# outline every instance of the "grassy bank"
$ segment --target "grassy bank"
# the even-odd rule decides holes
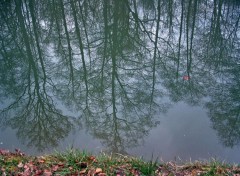
[[[225,175],[240,176],[240,165],[230,165],[222,163],[216,161],[202,162],[197,161],[192,163],[187,163],[177,164],[173,162],[162,163],[157,161],[150,161],[146,162],[141,159],[128,156],[124,156],[119,154],[115,155],[100,154],[96,156],[94,156],[87,152],[76,150],[68,150],[64,153],[57,152],[51,155],[39,156],[28,156],[18,150],[11,152],[7,150],[0,150],[0,175],[4,176],[7,175],[21,175],[25,176],[32,175],[42,175],[46,176],[57,175],[102,176],[110,175],[119,176],[126,176],[130,175],[135,176],[164,176],[168,175],[171,176],[178,175],[176,176],[197,175]]]

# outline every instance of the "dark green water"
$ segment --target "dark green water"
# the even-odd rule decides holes
[[[240,12],[240,2],[232,0],[188,0],[99,0],[95,1],[79,0],[1,0],[0,6],[0,147],[9,149],[20,148],[25,152],[31,154],[39,154],[73,147],[88,150],[94,152],[114,152],[151,158],[152,154],[164,160],[172,160],[178,157],[184,160],[207,159],[213,157],[230,162],[240,162]]]

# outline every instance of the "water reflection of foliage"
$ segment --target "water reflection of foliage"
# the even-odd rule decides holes
[[[63,115],[60,110],[56,109],[53,100],[48,91],[49,86],[53,85],[50,77],[47,77],[47,66],[44,65],[46,53],[40,48],[39,37],[36,31],[36,19],[34,15],[34,9],[33,4],[29,3],[30,15],[33,25],[32,34],[36,41],[36,45],[30,45],[31,41],[28,33],[29,28],[25,26],[25,20],[21,7],[22,5],[20,1],[16,1],[16,14],[19,24],[14,23],[12,24],[14,28],[9,28],[9,31],[2,33],[1,38],[4,38],[7,45],[2,47],[2,59],[1,61],[3,68],[1,75],[2,80],[1,85],[2,90],[5,89],[1,95],[3,100],[11,104],[1,111],[1,125],[9,126],[17,130],[17,135],[25,142],[29,145],[34,146],[40,150],[42,150],[48,147],[57,146],[59,139],[64,138],[69,133],[72,125],[69,118]],[[1,14],[13,18],[13,14],[7,14],[10,12],[2,9]],[[3,26],[4,29],[10,25],[11,21],[7,21]],[[15,37],[15,33],[14,29],[18,31],[19,35]],[[15,50],[8,50],[14,46]],[[15,41],[12,43],[8,43],[8,41]],[[20,41],[22,41],[21,46],[20,45]]]
[[[214,103],[220,93],[212,88],[218,85],[219,71],[230,62],[237,62],[239,39],[239,17],[237,12],[239,8],[228,2],[222,1],[159,1],[109,1],[105,0],[97,1],[80,1],[66,0],[39,2],[34,0],[23,2],[15,1],[11,3],[5,2],[0,4],[1,10],[1,28],[4,32],[0,34],[2,40],[0,65],[1,87],[0,95],[17,100],[17,107],[10,106],[9,111],[16,109],[16,114],[32,114],[28,117],[23,116],[12,116],[12,122],[8,121],[12,126],[21,120],[26,122],[33,121],[32,117],[38,117],[46,127],[47,123],[58,124],[60,133],[56,138],[63,138],[69,131],[71,124],[68,117],[64,116],[55,106],[51,96],[55,95],[70,109],[81,115],[89,131],[96,137],[101,139],[110,150],[124,152],[127,147],[137,145],[147,134],[149,130],[157,125],[158,121],[154,116],[167,110],[168,106],[164,97],[168,94],[172,102],[184,101],[192,105],[205,104],[204,97],[210,97]],[[210,101],[208,106],[213,123],[217,124],[211,103]],[[230,77],[239,73],[238,69],[233,69],[225,77]],[[235,80],[231,80],[227,86],[238,84]],[[187,81],[182,79],[185,74],[191,78]],[[225,92],[232,92],[231,88],[224,88]],[[214,127],[220,133],[224,128]],[[233,105],[230,99],[228,106]],[[55,132],[49,132],[49,137]],[[25,129],[23,124],[20,129]],[[30,111],[25,113],[24,109]],[[239,68],[231,66],[230,68]]]
[[[144,59],[144,55],[138,52],[140,47],[147,52],[143,41],[135,37],[139,35],[135,25],[133,27],[129,22],[129,10],[124,2],[114,2],[111,7],[109,2],[103,1],[103,9],[97,9],[104,12],[104,19],[97,21],[105,26],[99,33],[93,35],[89,39],[97,41],[97,58],[92,58],[87,65],[88,75],[81,73],[78,75],[85,75],[82,80],[87,79],[88,86],[82,87],[81,83],[81,78],[72,77],[68,77],[57,86],[57,94],[72,108],[81,109],[82,116],[88,129],[95,137],[100,138],[109,150],[117,152],[124,152],[126,147],[137,146],[139,140],[142,140],[149,130],[157,124],[158,122],[152,118],[152,112],[149,112],[149,103],[151,103],[152,110],[157,107],[155,102],[149,102],[154,99],[151,95],[151,91],[148,87],[151,85],[152,75],[151,71],[147,74],[142,71],[146,68],[150,69],[149,61]],[[80,65],[77,64],[72,75],[76,75]],[[73,84],[77,84],[80,86],[72,86],[67,80],[73,79]],[[165,109],[164,106],[158,109]],[[82,20],[86,17],[82,15]],[[76,44],[70,44],[72,47]],[[70,91],[67,93],[66,89]],[[76,56],[72,59],[76,59]],[[92,47],[95,48],[94,44]]]
[[[221,75],[222,79],[217,84],[216,88],[212,90],[213,94],[212,93],[211,99],[206,105],[209,110],[209,115],[211,119],[212,123],[213,129],[217,130],[219,136],[222,143],[226,146],[232,147],[236,145],[239,145],[240,141],[240,130],[239,126],[240,122],[240,85],[239,70],[240,70],[238,65],[235,64],[222,71]]]
[[[62,115],[61,111],[57,110],[52,104],[44,100],[43,105],[40,101],[37,97],[32,97],[38,100],[34,100],[27,99],[17,102],[15,102],[1,112],[1,124],[5,126],[9,126],[14,129],[17,129],[17,136],[25,143],[29,146],[33,146],[40,150],[43,150],[50,147],[57,147],[59,140],[64,138],[69,132],[72,128],[72,124],[70,121],[69,117]]]

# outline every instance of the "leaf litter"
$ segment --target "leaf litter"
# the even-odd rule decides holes
[[[226,164],[215,161],[211,162],[202,162],[198,161],[193,163],[177,164],[175,162],[157,163],[147,162],[128,156],[124,156],[120,155],[116,156],[106,155],[96,157],[89,154],[85,154],[80,152],[72,151],[69,153],[58,155],[60,154],[55,154],[43,156],[30,156],[26,155],[18,149],[13,152],[4,149],[0,149],[0,175],[5,176],[9,175],[28,176],[34,175],[35,176],[52,176],[54,175],[59,176],[63,175],[70,176],[105,176],[109,175],[118,176],[143,176],[147,175],[154,176],[191,176],[206,175],[231,176],[240,176],[240,166],[236,164]]]

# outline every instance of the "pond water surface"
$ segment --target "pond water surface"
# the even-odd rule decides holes
[[[216,158],[228,162],[240,162],[240,17],[240,5],[238,1],[216,0],[211,1],[203,0],[182,1],[178,0],[128,0],[122,1],[106,0],[90,1],[78,0],[20,1],[0,1],[0,148],[13,150],[18,147],[24,152],[30,154],[41,154],[72,147],[87,150],[94,153],[105,152],[127,154],[151,159],[152,155],[166,161],[178,159],[189,160]]]

